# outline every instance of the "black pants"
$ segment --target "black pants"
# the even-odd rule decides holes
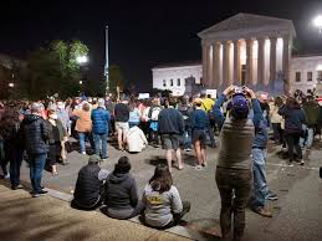
[[[283,136],[283,131],[281,127],[281,123],[272,123],[272,126],[274,134],[274,140],[277,144],[278,143],[282,144],[283,142],[284,134]]]
[[[288,148],[288,157],[291,161],[294,160],[298,159],[301,160],[302,158],[302,151],[299,143],[300,139],[300,134],[298,133],[286,133],[285,137]],[[294,149],[295,147],[296,154],[294,154]]]
[[[252,175],[251,170],[228,169],[217,167],[216,172],[216,182],[220,193],[221,201],[220,224],[223,239],[227,239],[231,229],[231,219],[232,213],[234,218],[234,240],[241,240],[244,233],[245,225],[245,210],[250,198],[251,192],[252,179]]]

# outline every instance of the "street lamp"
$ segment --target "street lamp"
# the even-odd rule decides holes
[[[76,59],[76,61],[80,64],[84,64],[88,62],[88,57],[86,56],[78,56]]]
[[[322,15],[319,15],[315,17],[312,22],[313,22],[314,27],[318,28],[320,34],[322,34]]]

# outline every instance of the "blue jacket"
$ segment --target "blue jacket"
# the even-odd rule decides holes
[[[183,135],[184,133],[184,121],[183,117],[179,111],[173,108],[165,108],[160,112],[158,120],[159,126],[159,133],[164,134],[174,134]]]
[[[205,111],[201,109],[197,109],[193,111],[190,118],[191,120],[191,125],[192,129],[196,129],[203,130],[209,127],[209,118]]]
[[[91,118],[92,119],[93,131],[96,134],[104,134],[108,133],[109,128],[108,130],[110,119],[110,113],[106,110],[104,108],[100,108],[100,107],[92,111]]]
[[[268,135],[265,120],[264,122],[262,111],[258,100],[256,99],[252,99],[253,115],[252,119],[255,129],[255,136],[253,144],[253,147],[262,148],[266,148],[267,141],[268,139]],[[225,118],[220,108],[227,99],[225,95],[221,94],[218,99],[213,108],[213,111],[215,116],[215,120],[219,128],[221,129],[222,125],[224,124]]]

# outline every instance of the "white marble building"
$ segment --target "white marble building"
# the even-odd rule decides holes
[[[292,92],[298,89],[305,93],[309,90],[311,90],[316,87],[317,83],[322,83],[322,55],[318,56],[296,56],[292,57],[291,64],[291,71],[290,75]]]
[[[202,59],[201,63],[185,64],[183,63],[171,65],[159,66],[152,69],[153,75],[153,88],[168,89],[172,91],[175,96],[183,95],[185,88],[185,80],[189,77],[194,77],[197,84],[201,83],[207,88],[221,90],[231,84],[238,85],[246,85],[256,90],[266,91],[274,95],[279,95],[285,92],[294,92],[297,88],[304,92],[315,87],[318,81],[322,81],[322,56],[292,56],[292,52],[293,39],[297,36],[292,20],[257,15],[251,14],[239,13],[197,34],[201,38],[202,54]]]
[[[156,67],[152,69],[153,81],[153,88],[164,90],[171,90],[174,97],[175,96],[180,96],[184,94],[186,89],[186,82],[188,78],[193,78],[196,84],[200,84],[202,81],[202,67],[201,62],[191,62],[189,63],[177,63],[166,65],[161,65]]]

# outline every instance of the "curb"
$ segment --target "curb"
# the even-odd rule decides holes
[[[165,230],[162,231],[169,233],[170,233],[184,237],[188,238],[192,240],[205,241],[205,240],[218,241],[222,239],[218,236],[216,236],[209,234],[201,232],[188,228],[179,225]],[[52,197],[66,202],[70,202],[73,198],[73,196],[53,189],[47,188],[45,189],[48,191],[48,195]],[[140,222],[137,216],[128,220],[132,222],[137,223],[143,226]]]

